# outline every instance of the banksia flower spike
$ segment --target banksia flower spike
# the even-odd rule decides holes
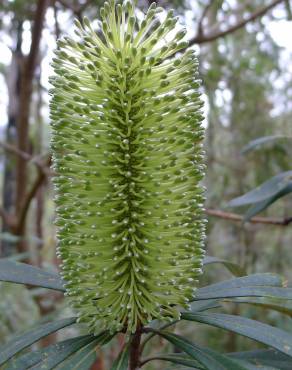
[[[179,308],[186,308],[195,291],[196,282],[202,268],[204,228],[205,221],[202,216],[203,190],[199,183],[203,176],[202,151],[203,129],[201,125],[202,118],[197,76],[198,63],[192,49],[177,56],[178,51],[187,47],[184,41],[185,31],[174,32],[177,22],[170,10],[162,23],[155,16],[163,10],[152,4],[141,22],[135,17],[135,5],[130,1],[119,4],[113,0],[105,3],[100,12],[101,20],[99,29],[95,31],[86,17],[82,25],[76,20],[77,41],[66,37],[59,41],[53,65],[55,73],[51,80],[53,86],[51,105],[53,162],[55,171],[58,237],[59,241],[58,253],[62,259],[62,275],[66,285],[66,292],[79,314],[79,321],[87,323],[93,333],[104,327],[112,332],[120,331],[135,332],[136,328],[156,318],[163,320],[179,318]]]

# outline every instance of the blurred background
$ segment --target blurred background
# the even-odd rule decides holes
[[[202,81],[202,91],[205,102],[206,152],[207,174],[205,180],[207,191],[206,212],[208,216],[207,254],[236,262],[249,273],[262,272],[277,272],[291,280],[292,206],[292,169],[292,0],[161,0],[157,3],[167,9],[172,8],[187,27],[190,46],[198,51]],[[0,190],[1,204],[0,257],[25,262],[56,272],[59,262],[55,256],[56,241],[54,222],[54,210],[50,163],[50,142],[48,78],[52,72],[50,63],[58,37],[73,33],[73,20],[85,16],[96,21],[103,0],[0,0]],[[68,309],[59,294],[41,290],[0,283],[0,345],[17,332],[24,330],[39,321],[68,314]],[[254,348],[248,340],[235,337],[232,333],[203,329],[198,325],[196,332],[188,333],[188,327],[179,326],[180,330],[219,350],[232,351]],[[277,313],[242,307],[250,318],[264,317],[269,323],[292,330],[291,321]],[[94,369],[106,369],[119,350],[119,338],[103,351]],[[214,265],[206,267],[201,284],[230,277],[230,273]],[[140,0],[138,5],[140,16],[152,1]],[[42,345],[54,342],[57,337],[51,336]],[[230,306],[230,312],[238,313],[239,308]],[[254,189],[266,182],[265,186],[254,193]],[[244,197],[230,203],[231,200],[247,193]],[[157,346],[163,347],[163,342],[156,342]],[[68,335],[68,330],[60,333]]]

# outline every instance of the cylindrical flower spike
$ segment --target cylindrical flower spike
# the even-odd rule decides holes
[[[104,327],[112,331],[135,332],[138,325],[145,325],[154,318],[165,319],[179,318],[179,307],[188,307],[189,300],[194,296],[196,283],[202,266],[205,221],[202,215],[203,189],[199,184],[204,172],[202,144],[203,133],[200,95],[197,90],[200,84],[197,78],[198,63],[192,49],[176,57],[175,53],[187,46],[183,39],[186,31],[174,32],[177,21],[171,10],[161,24],[155,15],[162,10],[152,3],[142,22],[136,18],[134,4],[128,1],[121,5],[112,0],[101,9],[100,29],[96,32],[86,18],[82,24],[75,22],[78,41],[68,38],[60,39],[53,64],[55,75],[51,80],[53,87],[51,105],[53,162],[56,173],[55,179],[59,246],[58,253],[62,259],[62,273],[67,293],[79,313],[79,321],[87,323],[93,333]]]

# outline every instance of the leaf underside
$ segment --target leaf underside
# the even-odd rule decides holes
[[[13,261],[10,261],[6,259],[2,259],[0,262],[0,280],[19,284],[24,284],[62,291],[65,291],[63,284],[60,277],[56,274],[51,273],[36,267],[26,264]]]

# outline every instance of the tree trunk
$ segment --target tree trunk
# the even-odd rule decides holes
[[[38,57],[39,47],[45,14],[47,8],[48,2],[47,0],[39,0],[36,8],[32,33],[32,40],[29,54],[24,63],[20,86],[21,86],[20,94],[19,113],[17,123],[17,144],[18,149],[24,152],[29,152],[29,116],[32,97],[34,73],[37,65]],[[16,210],[17,214],[20,213],[25,201],[28,181],[27,161],[18,155],[16,169]],[[23,219],[18,225],[16,232],[17,235],[21,236],[25,236],[25,227],[26,219]],[[18,246],[19,252],[24,252],[27,248],[24,241],[21,241]]]
[[[24,57],[21,51],[22,39],[22,21],[19,21],[17,25],[17,37],[15,49],[12,54],[12,59],[6,78],[9,99],[8,108],[8,121],[5,133],[5,143],[9,144],[17,148],[17,118],[19,110],[20,89],[21,73],[21,67]],[[15,160],[15,156],[7,151],[4,151],[4,170],[2,202],[4,211],[7,214],[15,214],[16,188],[16,172],[15,168],[16,164]],[[6,257],[16,252],[16,244],[7,240],[1,240],[1,257]],[[2,233],[12,233],[11,226],[3,220],[2,227]]]

